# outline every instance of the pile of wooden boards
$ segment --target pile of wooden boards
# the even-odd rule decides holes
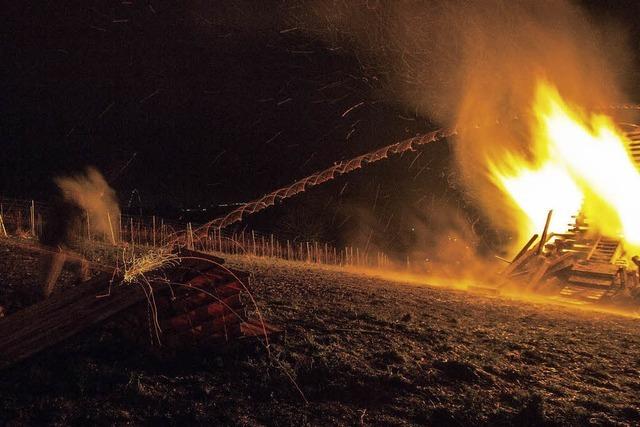
[[[589,228],[585,218],[578,215],[565,234],[548,233],[548,227],[552,213],[550,211],[545,228],[541,236],[534,235],[510,263],[503,273],[504,286],[513,286],[524,287],[529,291],[552,295],[577,301],[592,302],[606,302],[622,295],[631,296],[637,295],[639,290],[638,270],[627,263],[621,241],[589,232]]]
[[[192,346],[222,346],[233,340],[252,337],[257,339],[279,331],[275,328],[261,321],[250,320],[247,314],[248,273],[222,267],[223,260],[206,254],[183,250],[176,253],[179,263],[146,274],[144,283],[125,283],[120,276],[109,274],[102,274],[87,282],[65,291],[0,320],[0,369],[11,365],[59,343],[81,332],[113,319],[126,323],[128,330],[141,341],[172,348],[182,348]]]

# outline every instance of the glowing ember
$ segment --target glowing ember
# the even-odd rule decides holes
[[[557,90],[547,82],[541,81],[537,85],[533,107],[532,137],[532,158],[528,159],[521,155],[507,153],[500,159],[492,159],[489,163],[489,171],[492,181],[509,196],[516,208],[520,243],[542,229],[548,210],[554,209],[554,218],[550,226],[551,232],[565,232],[572,215],[576,215],[580,210],[585,214],[592,229],[604,235],[621,238],[631,247],[640,248],[640,199],[633,194],[633,190],[640,188],[640,175],[627,149],[629,141],[609,117],[599,114],[587,114],[563,100]]]

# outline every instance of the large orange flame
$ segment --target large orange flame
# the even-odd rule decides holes
[[[525,241],[533,234],[542,230],[548,210],[553,209],[554,213],[550,228],[551,232],[565,232],[572,216],[581,211],[587,217],[591,229],[604,235],[620,238],[631,248],[640,248],[640,199],[635,192],[640,188],[640,175],[628,151],[628,140],[609,117],[601,114],[589,114],[565,101],[554,86],[541,79],[537,85],[532,109],[533,115],[531,134],[533,138],[531,159],[516,153],[506,153],[498,159],[488,159],[490,179],[507,195],[513,203],[519,230],[519,243]]]

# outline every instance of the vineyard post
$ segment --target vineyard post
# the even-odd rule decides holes
[[[30,212],[31,234],[34,238],[36,236],[35,221],[35,205],[34,200],[31,201]]]
[[[8,237],[8,235],[5,226],[2,213],[0,213],[0,224],[1,230],[3,233],[4,237]]]
[[[116,245],[116,241],[113,227],[111,217],[109,212],[107,212],[107,217],[109,224],[112,241],[112,242],[114,246]]]
[[[87,234],[87,237],[90,242],[91,240],[90,223],[89,211],[85,211],[86,215]]]
[[[187,223],[187,224],[187,247],[189,250],[193,250],[194,249],[194,245],[192,227],[190,222]]]
[[[324,248],[324,262],[325,264],[329,264],[328,257],[328,245],[329,244],[325,243]]]
[[[272,233],[270,236],[270,256],[273,257],[274,257],[274,237]]]
[[[253,251],[253,255],[255,256],[257,255],[256,244],[255,233],[252,229],[251,233],[252,235]]]
[[[152,232],[153,234],[152,239],[152,243],[155,248],[156,246],[156,219],[155,215],[153,216],[152,217]]]

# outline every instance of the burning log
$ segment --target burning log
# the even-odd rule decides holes
[[[222,345],[236,338],[253,337],[278,332],[276,328],[247,318],[245,301],[247,273],[222,267],[223,260],[206,254],[183,250],[176,254],[178,263],[146,273],[144,283],[126,282],[123,277],[110,274],[102,274],[91,280],[67,291],[55,295],[41,302],[0,320],[0,370],[38,353],[88,329],[115,318],[129,321],[128,327],[135,336],[150,336],[142,331],[148,325],[149,312],[154,318],[152,323],[160,326],[156,331],[157,344],[173,346]]]

